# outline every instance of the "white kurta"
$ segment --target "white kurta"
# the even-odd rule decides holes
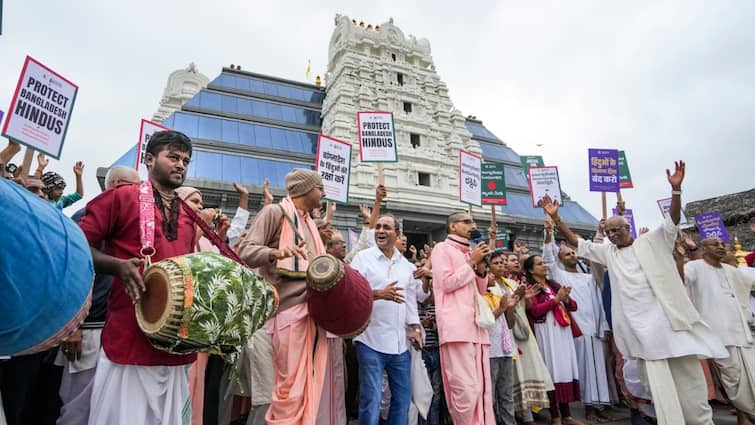
[[[612,315],[613,331],[617,347],[625,358],[637,358],[647,360],[657,360],[688,356],[697,356],[703,358],[728,357],[728,352],[705,323],[699,321],[692,324],[689,330],[673,331],[670,321],[652,290],[650,284],[635,252],[632,246],[620,249],[611,243],[599,244],[579,239],[578,255],[607,266],[611,283]],[[662,232],[663,241],[668,245],[669,261],[673,261],[671,257],[671,251],[678,229],[670,219],[666,219],[663,226],[651,233]]]
[[[712,331],[718,336],[725,346],[736,346],[740,347],[748,345],[747,336],[750,330],[745,328],[737,299],[723,267],[716,268],[701,260],[689,261],[684,267],[685,284],[689,291],[690,298],[705,322],[709,325]]]
[[[569,272],[559,267],[560,262],[553,256],[553,243],[543,245],[543,258],[552,279],[564,286],[568,286],[572,288],[570,295],[577,303],[578,310],[570,313],[584,335],[573,340],[577,356],[581,397],[582,402],[586,404],[610,404],[611,400],[607,375],[604,348],[601,338],[609,328],[603,311],[602,298],[592,274]]]

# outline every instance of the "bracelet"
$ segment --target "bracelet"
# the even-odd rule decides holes
[[[561,226],[563,223],[560,217],[561,216],[555,215],[557,216],[551,217],[555,225],[556,224],[557,226]]]
[[[682,191],[680,190],[672,190],[671,193],[673,195],[679,195],[679,197],[682,193]]]

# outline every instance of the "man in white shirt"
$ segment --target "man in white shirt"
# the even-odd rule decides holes
[[[609,420],[599,407],[612,404],[608,383],[604,348],[602,338],[609,329],[604,313],[602,299],[598,286],[592,274],[581,272],[575,250],[565,244],[557,251],[553,242],[553,222],[547,218],[545,225],[545,236],[543,250],[543,260],[547,266],[550,278],[562,285],[572,288],[571,295],[579,306],[578,310],[571,313],[582,332],[582,336],[574,339],[574,343],[577,354],[581,399],[585,407],[586,420]]]
[[[749,308],[749,294],[754,283],[735,268],[721,261],[726,254],[724,243],[718,238],[706,238],[701,243],[703,258],[686,263],[684,267],[684,279],[689,291],[690,298],[702,317],[722,341],[729,353],[729,358],[715,360],[721,376],[721,382],[729,399],[737,410],[743,424],[748,414],[751,421],[755,418],[755,348],[749,326],[751,315]]]
[[[416,288],[422,285],[413,276],[416,267],[403,257],[395,247],[399,233],[397,220],[391,216],[381,216],[375,227],[375,246],[359,252],[351,262],[351,266],[362,274],[372,287],[374,302],[370,323],[365,331],[354,339],[359,366],[360,388],[359,425],[373,425],[378,423],[379,409],[382,392],[383,372],[387,372],[391,394],[391,404],[388,416],[388,425],[405,425],[408,421],[408,412],[411,399],[411,384],[410,380],[411,358],[408,348],[409,342],[421,349],[420,323],[417,310]],[[412,330],[407,334],[407,325]]]
[[[578,247],[577,255],[607,266],[611,282],[612,318],[615,341],[624,358],[637,359],[642,382],[650,388],[660,425],[672,424],[677,425],[712,424],[712,412],[707,399],[707,385],[699,362],[699,358],[724,358],[728,356],[726,349],[703,320],[686,295],[672,256],[673,247],[677,236],[681,210],[681,185],[685,172],[685,162],[678,161],[673,174],[666,170],[668,180],[672,190],[672,199],[669,213],[661,227],[634,240],[631,236],[629,225],[624,217],[614,216],[606,221],[605,232],[611,243],[598,244],[578,238],[558,216],[558,204],[545,197],[541,205],[571,244]]]

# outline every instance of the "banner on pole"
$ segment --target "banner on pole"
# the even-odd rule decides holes
[[[620,188],[619,173],[619,154],[618,150],[610,149],[588,149],[589,186],[589,190],[595,192],[619,192]]]
[[[632,209],[625,209],[624,214],[625,215],[623,215],[629,224],[632,238],[635,239],[637,238],[636,228],[634,219]],[[613,207],[612,211],[614,215],[618,215],[617,209]]]
[[[8,117],[2,130],[2,135],[56,159],[60,159],[61,153],[78,89],[78,86],[31,57],[27,55],[10,105]]]
[[[633,185],[625,153],[623,150],[619,150],[619,168],[620,188],[633,188]]]
[[[459,160],[459,185],[460,201],[471,205],[482,206],[481,191],[481,168],[482,162],[481,157],[466,151],[460,149]]]
[[[170,130],[169,128],[154,122],[142,118],[140,125],[139,140],[137,144],[137,151],[135,163],[135,168],[139,175],[141,180],[145,180],[147,178],[148,172],[145,162],[146,148],[150,139],[155,132]]]
[[[529,185],[533,207],[539,207],[539,204],[543,197],[548,195],[553,203],[557,201],[560,205],[562,201],[557,166],[547,166],[545,167],[529,167]]]
[[[489,162],[482,163],[481,172],[482,185],[481,202],[485,205],[507,205],[506,195],[505,176],[504,165],[499,163]]]
[[[720,238],[723,242],[728,243],[730,242],[730,237],[727,230],[720,212],[716,211],[713,212],[694,216],[696,226],[700,234],[701,239],[713,237]]]
[[[351,144],[337,139],[320,134],[318,138],[318,146],[316,156],[316,171],[321,174],[326,199],[346,204],[348,201],[351,154]]]
[[[520,160],[522,167],[524,176],[529,180],[529,171],[528,171],[530,167],[543,167],[544,165],[543,156],[535,156],[531,155],[529,156],[520,156]]]
[[[359,139],[360,155],[361,162],[398,162],[397,145],[395,135],[393,116],[392,112],[357,112],[357,123]]]

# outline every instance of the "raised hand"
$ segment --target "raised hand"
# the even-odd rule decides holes
[[[242,194],[247,194],[249,193],[247,188],[244,186],[238,183],[233,183],[233,186],[237,193]]]
[[[559,205],[558,201],[552,201],[550,196],[546,195],[540,200],[539,204],[549,216],[554,217],[558,215]]]
[[[77,161],[74,166],[73,169],[74,172],[77,177],[81,177],[83,175],[84,165],[82,161]]]
[[[371,210],[369,206],[365,204],[360,204],[359,206],[360,214],[362,215],[363,219],[363,223],[369,224],[371,217]]]
[[[274,199],[272,194],[270,190],[270,186],[269,179],[266,178],[263,184],[263,206],[267,205],[272,203]]]
[[[683,231],[680,232],[681,239],[686,249],[694,251],[697,247],[697,245],[689,234]]]
[[[624,215],[626,211],[625,202],[623,201],[617,201],[616,207],[617,215],[620,216],[624,216]]]
[[[649,232],[650,229],[647,227],[640,227],[639,231],[639,235],[642,235]]]
[[[680,160],[681,161],[675,161],[675,169],[673,175],[668,168],[666,169],[666,173],[668,181],[671,186],[673,190],[680,190],[685,174],[685,170],[686,166],[685,162]]]
[[[42,169],[42,170],[47,167],[49,163],[49,159],[47,158],[46,157],[44,153],[39,153],[37,156],[38,168]]]
[[[570,287],[562,286],[559,290],[556,295],[556,301],[560,303],[568,300],[571,289]]]
[[[376,188],[376,195],[375,195],[377,200],[381,201],[387,197],[387,191],[384,185],[378,185]]]
[[[554,226],[553,220],[549,217],[551,216],[546,216],[544,224],[544,228],[546,232],[551,233],[553,232]]]

